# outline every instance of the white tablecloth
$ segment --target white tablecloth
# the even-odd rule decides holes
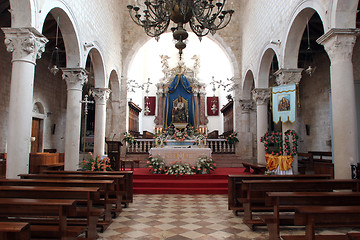
[[[164,160],[167,165],[171,164],[175,161],[187,162],[188,163],[193,164],[199,159],[196,159],[200,156],[205,154],[206,156],[211,157],[211,149],[209,148],[174,148],[168,147],[166,148],[151,148],[149,152],[153,157],[160,155]]]

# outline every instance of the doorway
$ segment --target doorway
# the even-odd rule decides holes
[[[32,121],[32,125],[31,144],[31,153],[35,153],[43,151],[42,150],[42,142],[41,127],[41,123],[42,119],[37,118],[33,118]]]

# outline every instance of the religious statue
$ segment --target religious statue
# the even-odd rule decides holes
[[[180,96],[173,101],[172,118],[172,122],[177,123],[187,123],[188,121],[188,104],[186,100]]]

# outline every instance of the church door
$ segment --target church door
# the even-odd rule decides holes
[[[41,152],[41,149],[39,149],[41,141],[41,137],[40,130],[41,119],[35,118],[33,118],[32,122],[32,126],[31,143],[31,153]]]

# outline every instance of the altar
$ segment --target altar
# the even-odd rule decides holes
[[[151,148],[149,152],[151,156],[155,156],[159,155],[163,158],[166,165],[169,165],[176,161],[186,162],[193,165],[197,162],[199,156],[204,155],[211,157],[211,149],[209,148],[189,148],[179,147],[173,146],[175,147],[155,148]]]

